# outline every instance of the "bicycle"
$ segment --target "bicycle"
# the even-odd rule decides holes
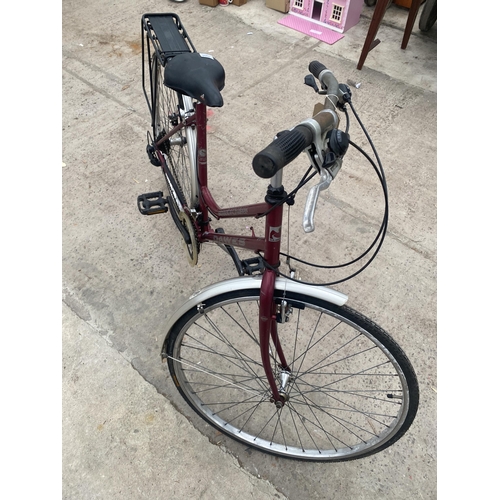
[[[263,203],[219,208],[208,187],[207,139],[207,107],[221,107],[225,75],[222,65],[210,55],[197,53],[177,14],[146,14],[141,18],[143,91],[151,114],[152,134],[148,132],[146,149],[150,162],[163,170],[169,194],[165,197],[161,191],[138,196],[138,209],[145,215],[170,212],[186,246],[189,264],[195,265],[203,243],[217,243],[232,257],[239,276],[210,286],[193,294],[169,319],[161,355],[181,396],[200,417],[227,435],[256,449],[282,457],[315,461],[343,461],[361,458],[385,449],[403,436],[415,418],[419,400],[418,382],[410,361],[395,341],[378,325],[346,305],[347,296],[331,288],[300,282],[292,269],[288,276],[280,272],[281,232],[284,205],[293,203],[295,193],[318,173],[321,181],[311,189],[307,198],[303,223],[306,233],[314,230],[314,214],[319,192],[328,187],[339,171],[350,142],[348,132],[339,130],[339,112],[352,102],[349,86],[338,83],[333,73],[317,61],[311,62],[305,83],[325,96],[325,105],[310,118],[279,134],[252,162],[256,175],[271,180]],[[212,217],[217,220],[246,217],[265,218],[265,236],[227,234],[211,226]],[[305,150],[311,166],[297,188],[288,194],[282,184],[283,168]],[[241,261],[234,247],[253,251],[257,256]],[[387,223],[384,217],[382,239]]]

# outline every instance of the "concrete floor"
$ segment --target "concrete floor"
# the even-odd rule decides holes
[[[400,50],[407,10],[391,5],[377,37],[383,42],[369,54],[362,72],[355,69],[373,10],[365,6],[361,21],[332,47],[276,23],[284,14],[266,8],[263,0],[250,0],[245,6],[205,7],[192,0],[179,4],[143,0],[112,2],[63,0],[63,499],[159,498],[186,499],[262,498],[315,499],[436,499],[436,100],[437,23],[426,35],[418,31],[418,20],[406,51]],[[236,275],[230,260],[219,248],[204,245],[197,268],[190,268],[169,214],[143,218],[136,209],[136,197],[141,193],[165,189],[161,173],[149,164],[145,151],[149,119],[141,85],[140,20],[144,12],[177,12],[199,52],[212,53],[226,69],[225,105],[210,116],[209,152],[211,187],[220,206],[228,206],[243,198],[251,202],[260,201],[267,183],[255,178],[251,166],[252,157],[279,132],[310,116],[318,96],[302,83],[310,60],[317,59],[333,70],[340,80],[361,82],[360,89],[353,89],[353,101],[380,154],[387,177],[391,209],[388,235],[378,259],[362,274],[336,288],[349,295],[349,304],[373,319],[391,333],[411,359],[420,382],[421,401],[416,420],[406,435],[390,449],[365,459],[339,464],[312,464],[278,459],[250,450],[208,428],[181,400],[159,358],[165,323],[177,303],[200,287]],[[364,247],[382,217],[381,192],[370,166],[352,152],[338,178],[318,205],[315,234],[307,236],[295,224],[301,220],[305,193],[298,198],[290,216],[295,255],[310,256],[310,249],[325,248],[320,255],[327,261],[338,261]],[[298,159],[286,170],[285,187],[297,181],[305,166]],[[303,279],[332,280],[337,276],[302,269]],[[242,232],[253,222],[241,220],[224,226]],[[351,138],[360,145],[367,144],[358,129]]]

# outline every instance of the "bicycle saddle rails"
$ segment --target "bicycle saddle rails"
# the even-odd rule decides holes
[[[220,91],[224,88],[225,80],[225,71],[221,64],[210,55],[197,53],[184,53],[175,56],[166,63],[165,67],[164,82],[167,87],[196,99],[211,107],[223,107],[223,99]]]

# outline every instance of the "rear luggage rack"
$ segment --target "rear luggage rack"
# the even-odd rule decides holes
[[[157,58],[161,63],[163,67],[169,59],[179,54],[189,52],[197,52],[178,16],[172,13],[164,13],[162,14],[144,14],[141,19],[142,49],[142,81],[143,89],[150,112],[152,114],[151,96],[153,96],[152,54],[156,53]],[[149,93],[149,97],[146,90],[145,77],[145,66],[146,60],[148,65],[150,86]]]
[[[176,14],[144,14],[141,21],[143,29],[142,37],[143,43],[143,52],[144,50],[144,36],[147,35],[148,41],[148,55],[150,55],[150,42],[164,66],[167,59],[177,54],[187,52],[197,52],[179,18]]]

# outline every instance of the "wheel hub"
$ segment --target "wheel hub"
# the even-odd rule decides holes
[[[286,402],[287,403],[290,400],[289,391],[294,380],[294,378],[291,372],[281,369],[276,378],[279,383],[278,392],[281,399],[277,401],[273,398],[270,399],[271,402],[275,404],[278,409],[282,408]]]

